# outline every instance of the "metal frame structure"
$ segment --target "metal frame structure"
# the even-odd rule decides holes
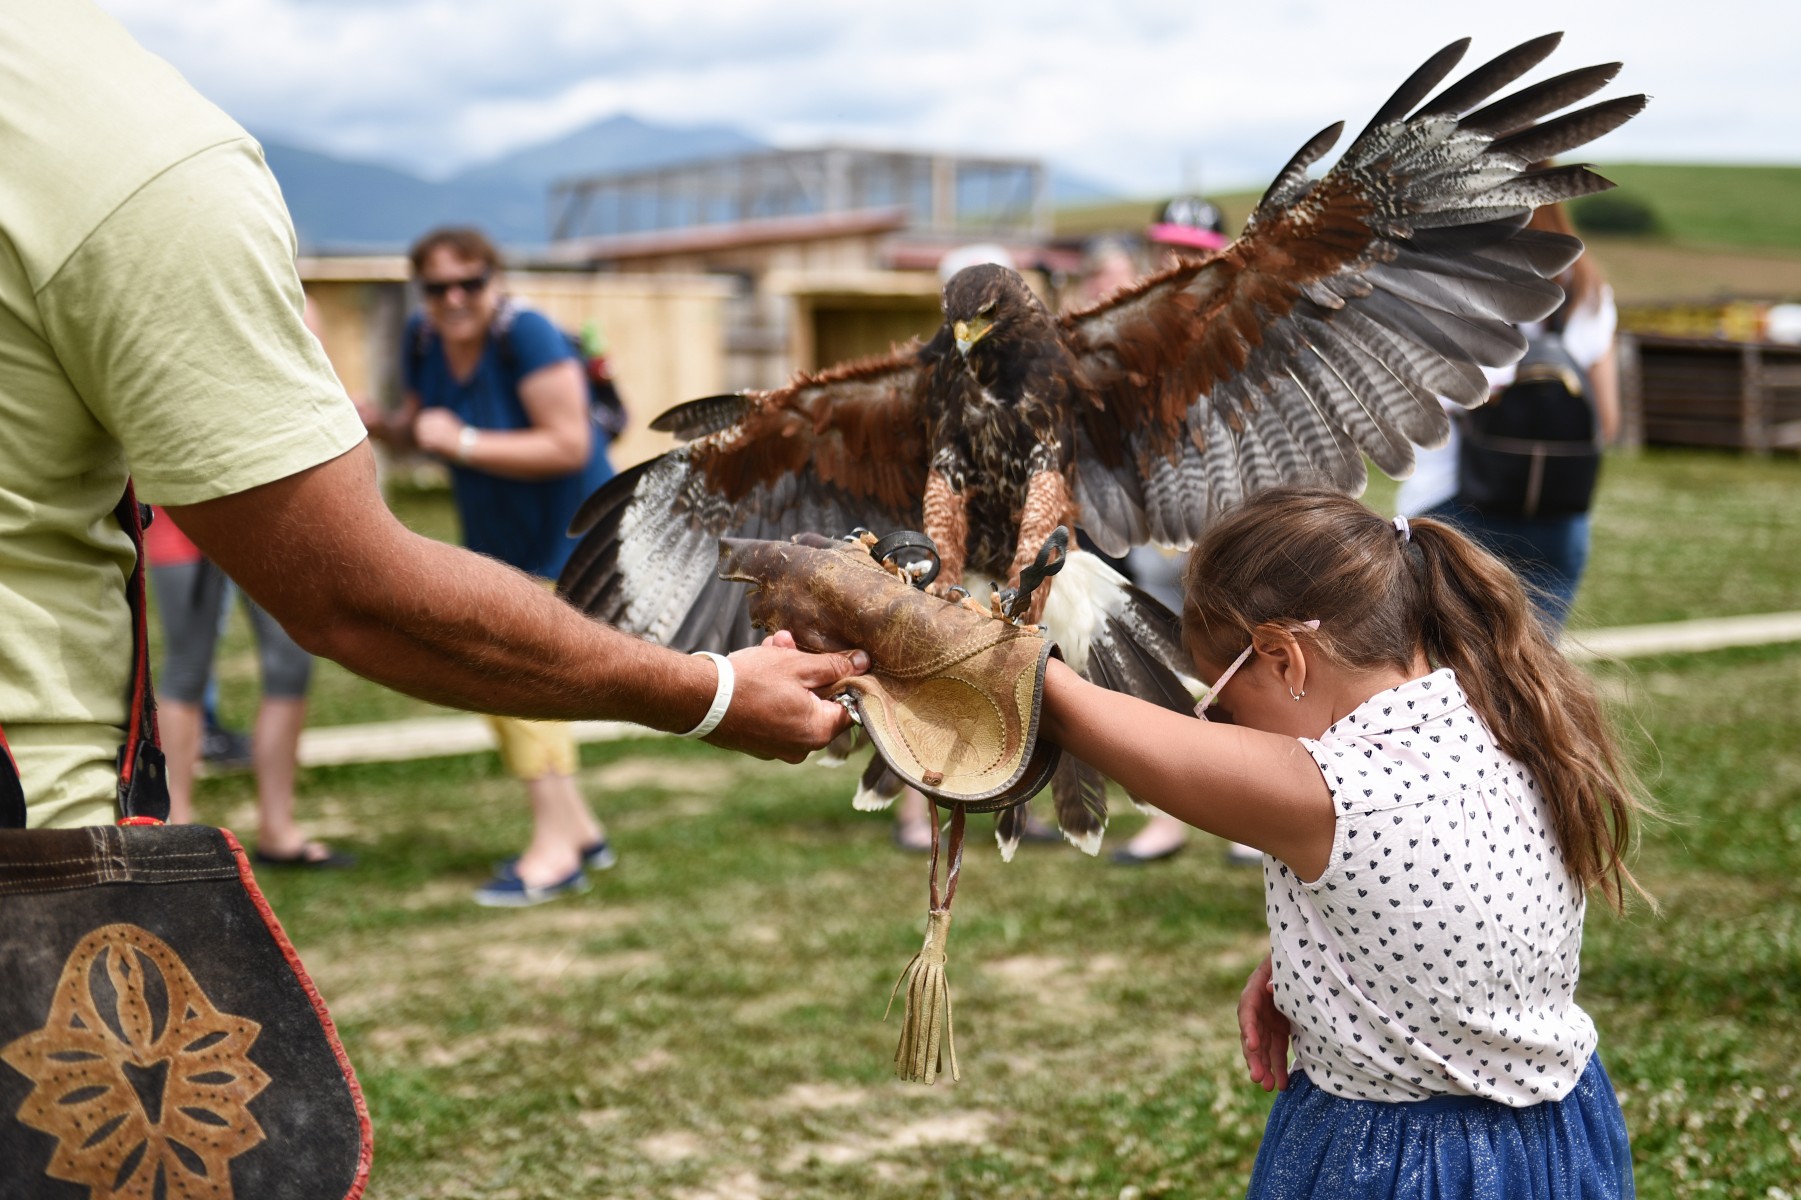
[[[951,236],[1045,237],[1053,225],[1046,169],[1036,160],[831,147],[803,150],[763,152],[556,182],[550,190],[550,226],[554,242],[878,209],[902,209],[910,233]]]

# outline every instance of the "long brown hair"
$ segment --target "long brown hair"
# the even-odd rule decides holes
[[[1356,500],[1319,488],[1279,488],[1262,492],[1212,525],[1190,558],[1182,623],[1187,644],[1215,662],[1227,662],[1255,633],[1289,632],[1352,671],[1386,666],[1409,671],[1421,650],[1435,666],[1448,666],[1499,746],[1527,767],[1546,798],[1564,861],[1585,887],[1599,886],[1616,910],[1623,908],[1628,888],[1646,896],[1624,863],[1636,822],[1650,807],[1616,740],[1590,679],[1557,650],[1518,579],[1506,566],[1447,523],[1415,518],[1407,540],[1390,523]],[[1302,624],[1320,618],[1317,632]]]
[[[1569,314],[1580,308],[1591,307],[1598,303],[1604,279],[1591,254],[1585,249],[1556,280],[1564,289],[1566,294],[1554,317],[1566,320]],[[1528,222],[1528,228],[1577,238],[1576,229],[1565,205],[1560,202],[1535,208]],[[1535,168],[1551,164],[1534,164]]]

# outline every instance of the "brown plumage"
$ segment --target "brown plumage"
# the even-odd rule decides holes
[[[781,389],[683,404],[655,422],[686,444],[613,480],[585,505],[572,530],[586,535],[559,583],[570,600],[596,615],[682,649],[729,649],[753,638],[739,593],[712,576],[718,537],[921,527],[939,543],[949,583],[972,573],[1011,583],[1056,523],[1077,524],[1109,554],[1143,542],[1190,546],[1215,514],[1262,486],[1313,481],[1356,494],[1366,482],[1364,454],[1390,475],[1410,471],[1414,444],[1439,445],[1449,430],[1438,396],[1473,405],[1487,394],[1481,366],[1514,362],[1526,345],[1512,325],[1545,316],[1562,295],[1552,280],[1581,250],[1576,240],[1524,228],[1533,207],[1612,186],[1582,165],[1528,169],[1620,125],[1643,107],[1643,96],[1618,98],[1540,122],[1612,80],[1617,63],[1569,72],[1476,108],[1542,61],[1558,42],[1554,34],[1511,49],[1430,98],[1468,44],[1448,46],[1409,78],[1320,180],[1306,174],[1343,131],[1335,124],[1307,142],[1272,183],[1240,238],[1217,255],[1166,269],[1084,311],[1054,318],[1013,272],[987,265],[961,271],[945,288],[943,328],[886,356],[798,377]],[[1172,615],[1114,575],[1067,569],[1050,591],[1052,634],[1085,647],[1073,665],[1105,684],[1182,708],[1184,660]],[[1065,831],[1098,846],[1093,781],[1082,777],[1057,790]],[[1075,604],[1076,579],[1112,591]]]

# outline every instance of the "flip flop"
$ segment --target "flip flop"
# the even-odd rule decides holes
[[[291,856],[278,856],[269,854],[259,848],[252,852],[252,861],[258,865],[275,867],[330,870],[350,868],[356,864],[355,856],[332,849],[323,843],[309,840],[302,847],[299,853]]]

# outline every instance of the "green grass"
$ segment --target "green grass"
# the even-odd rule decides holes
[[[1664,236],[1675,241],[1697,245],[1801,249],[1801,167],[1618,163],[1599,166],[1600,172],[1618,185],[1620,194],[1646,203],[1657,215]]]
[[[1801,249],[1801,167],[1649,163],[1598,164],[1597,170],[1617,184],[1619,194],[1648,204],[1658,219],[1659,239],[1694,246]],[[1067,207],[1055,213],[1055,230],[1059,236],[1080,236],[1113,231],[1142,231],[1159,200],[1152,197]],[[1212,196],[1226,214],[1228,230],[1237,231],[1262,194],[1260,188],[1233,191]]]
[[[662,738],[584,748],[583,785],[607,818],[622,859],[588,895],[520,913],[477,910],[467,894],[528,832],[523,796],[492,755],[306,771],[301,808],[314,827],[363,856],[357,871],[326,876],[268,873],[266,888],[338,1017],[376,1118],[374,1197],[746,1196],[1219,1197],[1241,1195],[1269,1099],[1242,1077],[1232,1016],[1237,989],[1266,942],[1258,877],[1226,867],[1211,838],[1157,868],[1125,872],[1060,849],[1030,848],[1001,865],[978,817],[949,950],[963,1082],[927,1088],[895,1082],[887,1067],[898,1031],[880,1010],[923,931],[924,863],[891,850],[886,819],[849,810],[850,772],[757,763]],[[1642,1196],[1772,1199],[1800,1181],[1801,889],[1801,761],[1793,749],[1801,696],[1801,645],[1600,665],[1669,821],[1648,830],[1636,868],[1664,912],[1590,913],[1581,990],[1626,1109]],[[1577,618],[1590,626],[1801,607],[1801,463],[1666,450],[1609,462],[1596,521],[1596,555]],[[248,776],[203,780],[202,816],[241,827],[253,820]],[[333,711],[378,716],[397,704],[347,676]],[[444,498],[428,491],[399,498],[409,522],[447,533]],[[1128,837],[1138,819],[1122,804],[1110,839]],[[255,672],[235,640],[226,667]],[[1393,486],[1379,481],[1368,498],[1386,510]]]

